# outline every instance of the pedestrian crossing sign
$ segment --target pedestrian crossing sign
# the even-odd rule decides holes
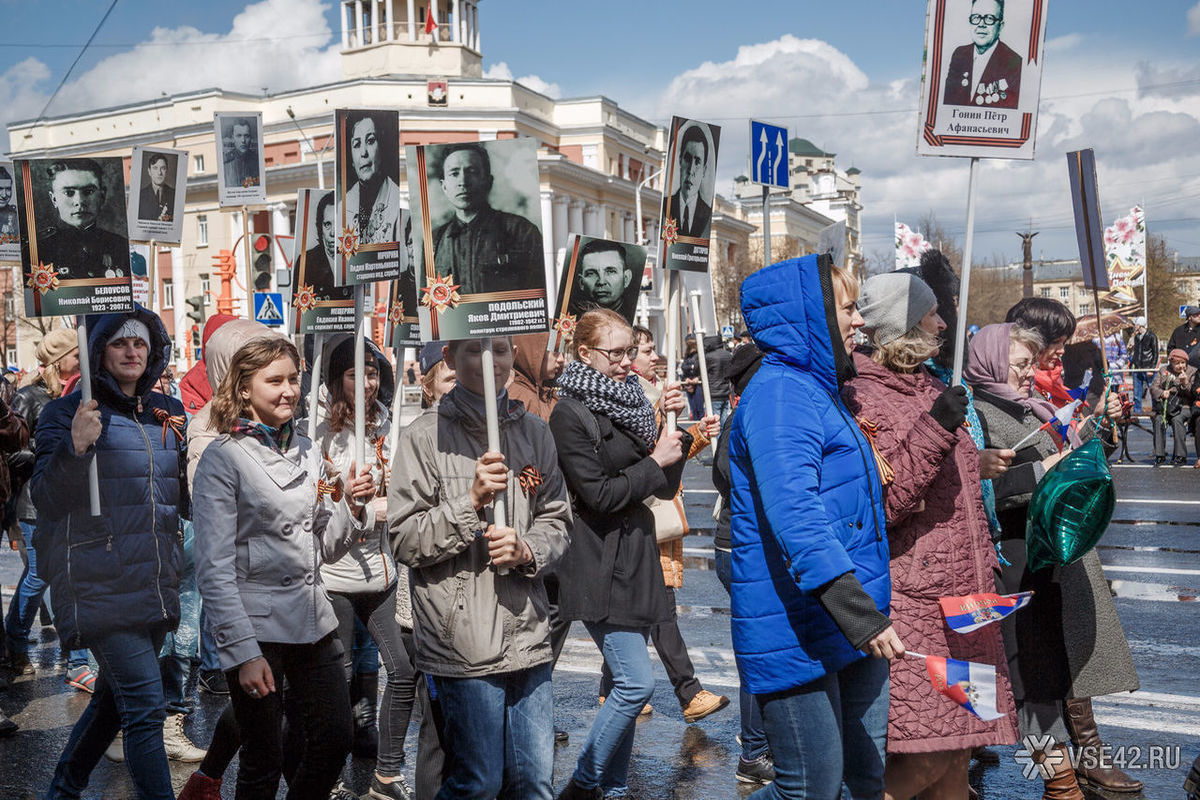
[[[254,297],[254,319],[258,322],[270,326],[280,326],[284,325],[282,293],[262,292],[255,292]]]

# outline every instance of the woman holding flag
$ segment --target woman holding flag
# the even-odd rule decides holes
[[[970,344],[970,360],[963,377],[972,387],[987,446],[1016,449],[1012,467],[993,480],[1001,529],[1000,550],[1003,561],[996,588],[1002,593],[1034,591],[1030,607],[1004,620],[1002,626],[1021,736],[1050,736],[1059,750],[1073,737],[1077,746],[1090,746],[1097,735],[1093,724],[1087,732],[1075,726],[1071,737],[1064,716],[1065,698],[1086,698],[1137,689],[1139,680],[1098,558],[1093,550],[1074,564],[1054,570],[1030,571],[1026,565],[1026,518],[1034,489],[1046,472],[1066,454],[1061,445],[1076,446],[1100,433],[1111,443],[1112,425],[1081,426],[1079,432],[1057,425],[1053,404],[1032,393],[1033,375],[1045,342],[1037,331],[1007,323],[983,327]],[[1048,760],[1056,765],[1052,776],[1046,779],[1046,798],[1083,799],[1069,758]]]
[[[937,666],[915,657],[891,662],[891,700],[888,725],[884,798],[964,798],[967,794],[967,768],[973,747],[1015,743],[1016,727],[1000,629],[993,624],[963,634],[948,626],[939,600],[992,593],[997,559],[991,543],[980,483],[979,451],[965,426],[967,395],[962,386],[948,388],[923,365],[937,354],[945,326],[933,291],[920,278],[900,272],[877,275],[866,281],[858,305],[871,345],[852,354],[857,375],[843,387],[843,399],[872,445],[883,484],[890,556],[892,620],[906,647],[922,654],[947,656],[995,670],[990,684],[980,680],[967,711],[956,711],[929,685]]]

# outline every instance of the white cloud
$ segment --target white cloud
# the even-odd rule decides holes
[[[87,108],[101,108],[188,90],[216,87],[233,91],[260,92],[265,88],[272,92],[333,81],[340,77],[340,43],[326,22],[321,0],[263,0],[245,7],[233,20],[226,33],[208,33],[193,27],[155,28],[147,40],[129,50],[106,57],[65,85],[46,113],[53,116]],[[0,80],[0,108],[4,108],[2,122],[36,116],[52,89],[49,71],[42,62],[30,59],[9,69]],[[15,91],[8,74],[19,68],[27,78]],[[14,109],[6,99],[5,92],[25,102]],[[30,103],[35,95],[41,102]]]
[[[1195,6],[1188,10],[1187,14],[1188,28],[1189,35],[1200,35],[1200,1]]]
[[[513,74],[507,63],[502,61],[491,66],[483,73],[483,77],[492,79],[505,80],[514,80],[519,83],[534,91],[555,99],[562,97],[560,84],[548,82],[536,75],[530,75],[518,78],[514,78]]]
[[[1045,43],[1045,51],[1053,53],[1071,49],[1075,47],[1083,41],[1082,35],[1077,33],[1070,33],[1058,37],[1047,39]]]
[[[0,126],[12,120],[37,116],[48,97],[40,87],[50,78],[50,71],[46,65],[35,58],[31,57],[9,67],[0,76]]]

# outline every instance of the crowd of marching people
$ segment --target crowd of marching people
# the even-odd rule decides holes
[[[1038,740],[1045,798],[1082,800],[1081,785],[1135,793],[1140,783],[1098,759],[1054,759],[1066,747],[1101,749],[1089,698],[1138,688],[1131,655],[1095,552],[1051,569],[1027,560],[1026,524],[1038,486],[1068,454],[1092,442],[1111,453],[1122,403],[1103,383],[1061,424],[1061,361],[1076,318],[1052,299],[1026,299],[972,337],[954,381],[957,280],[941,253],[929,251],[918,268],[857,280],[822,256],[787,260],[753,273],[741,287],[741,312],[749,331],[733,352],[705,339],[712,414],[696,407],[687,425],[688,387],[661,379],[653,334],[607,309],[581,315],[567,353],[548,351],[546,333],[493,339],[490,356],[477,339],[430,345],[421,350],[422,413],[402,430],[389,402],[397,387],[388,358],[368,340],[362,375],[356,375],[353,336],[325,342],[316,392],[308,393],[313,368],[289,339],[256,323],[224,317],[205,329],[204,361],[182,381],[182,403],[161,380],[172,348],[161,320],[146,310],[88,318],[91,400],[65,386],[79,371],[76,333],[53,331],[39,345],[40,379],[0,407],[0,445],[27,567],[5,620],[4,655],[13,672],[29,673],[28,636],[47,590],[73,687],[92,693],[59,758],[46,798],[79,798],[101,757],[125,760],[139,798],[175,800],[168,759],[197,764],[179,798],[217,800],[226,781],[237,798],[324,798],[352,797],[345,778],[350,754],[374,759],[368,795],[379,800],[474,798],[626,798],[638,718],[651,712],[653,643],[689,724],[723,709],[730,701],[701,687],[675,617],[686,524],[679,501],[684,463],[707,454],[718,494],[713,566],[731,601],[731,633],[741,681],[738,781],[756,785],[759,798],[968,798],[968,763],[996,757],[986,748]],[[571,774],[555,777],[553,671],[571,623],[578,622],[604,658],[596,713]],[[229,697],[205,749],[184,736],[189,671],[197,664],[203,688]],[[944,600],[988,597],[1001,603],[965,628],[953,622]],[[420,719],[412,788],[403,755],[411,719]],[[355,455],[356,383],[363,389],[366,441]],[[88,470],[98,470],[101,516],[90,513]],[[489,412],[499,423],[499,446],[488,441]],[[17,727],[0,715],[0,735]]]

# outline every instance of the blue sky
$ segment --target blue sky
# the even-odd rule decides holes
[[[892,214],[911,222],[932,209],[951,232],[962,233],[966,187],[966,161],[915,157],[916,117],[905,112],[857,117],[862,112],[916,108],[926,4],[920,0],[826,3],[768,0],[746,5],[702,0],[674,3],[481,0],[480,15],[485,67],[559,96],[604,94],[656,122],[676,113],[699,116],[726,124],[718,188],[727,192],[732,177],[745,169],[745,116],[774,119],[839,155],[839,165],[863,168],[866,250],[887,250]],[[1111,220],[1133,202],[1146,202],[1148,224],[1184,255],[1200,255],[1200,83],[1200,1],[1166,0],[1138,3],[1085,0],[1055,0],[1049,4],[1047,55],[1036,162],[991,162],[982,171],[976,257],[1016,258],[1020,241],[1012,233],[1030,222],[1045,232],[1035,240],[1037,254],[1050,258],[1074,256],[1062,152],[1085,145],[1097,148],[1105,216]],[[239,89],[281,89],[337,77],[338,16],[333,2],[282,0],[155,3],[121,0],[48,113],[65,113],[89,104],[108,105],[186,88],[216,85]],[[0,0],[6,28],[0,36],[0,121],[36,116],[109,4],[108,0]]]

